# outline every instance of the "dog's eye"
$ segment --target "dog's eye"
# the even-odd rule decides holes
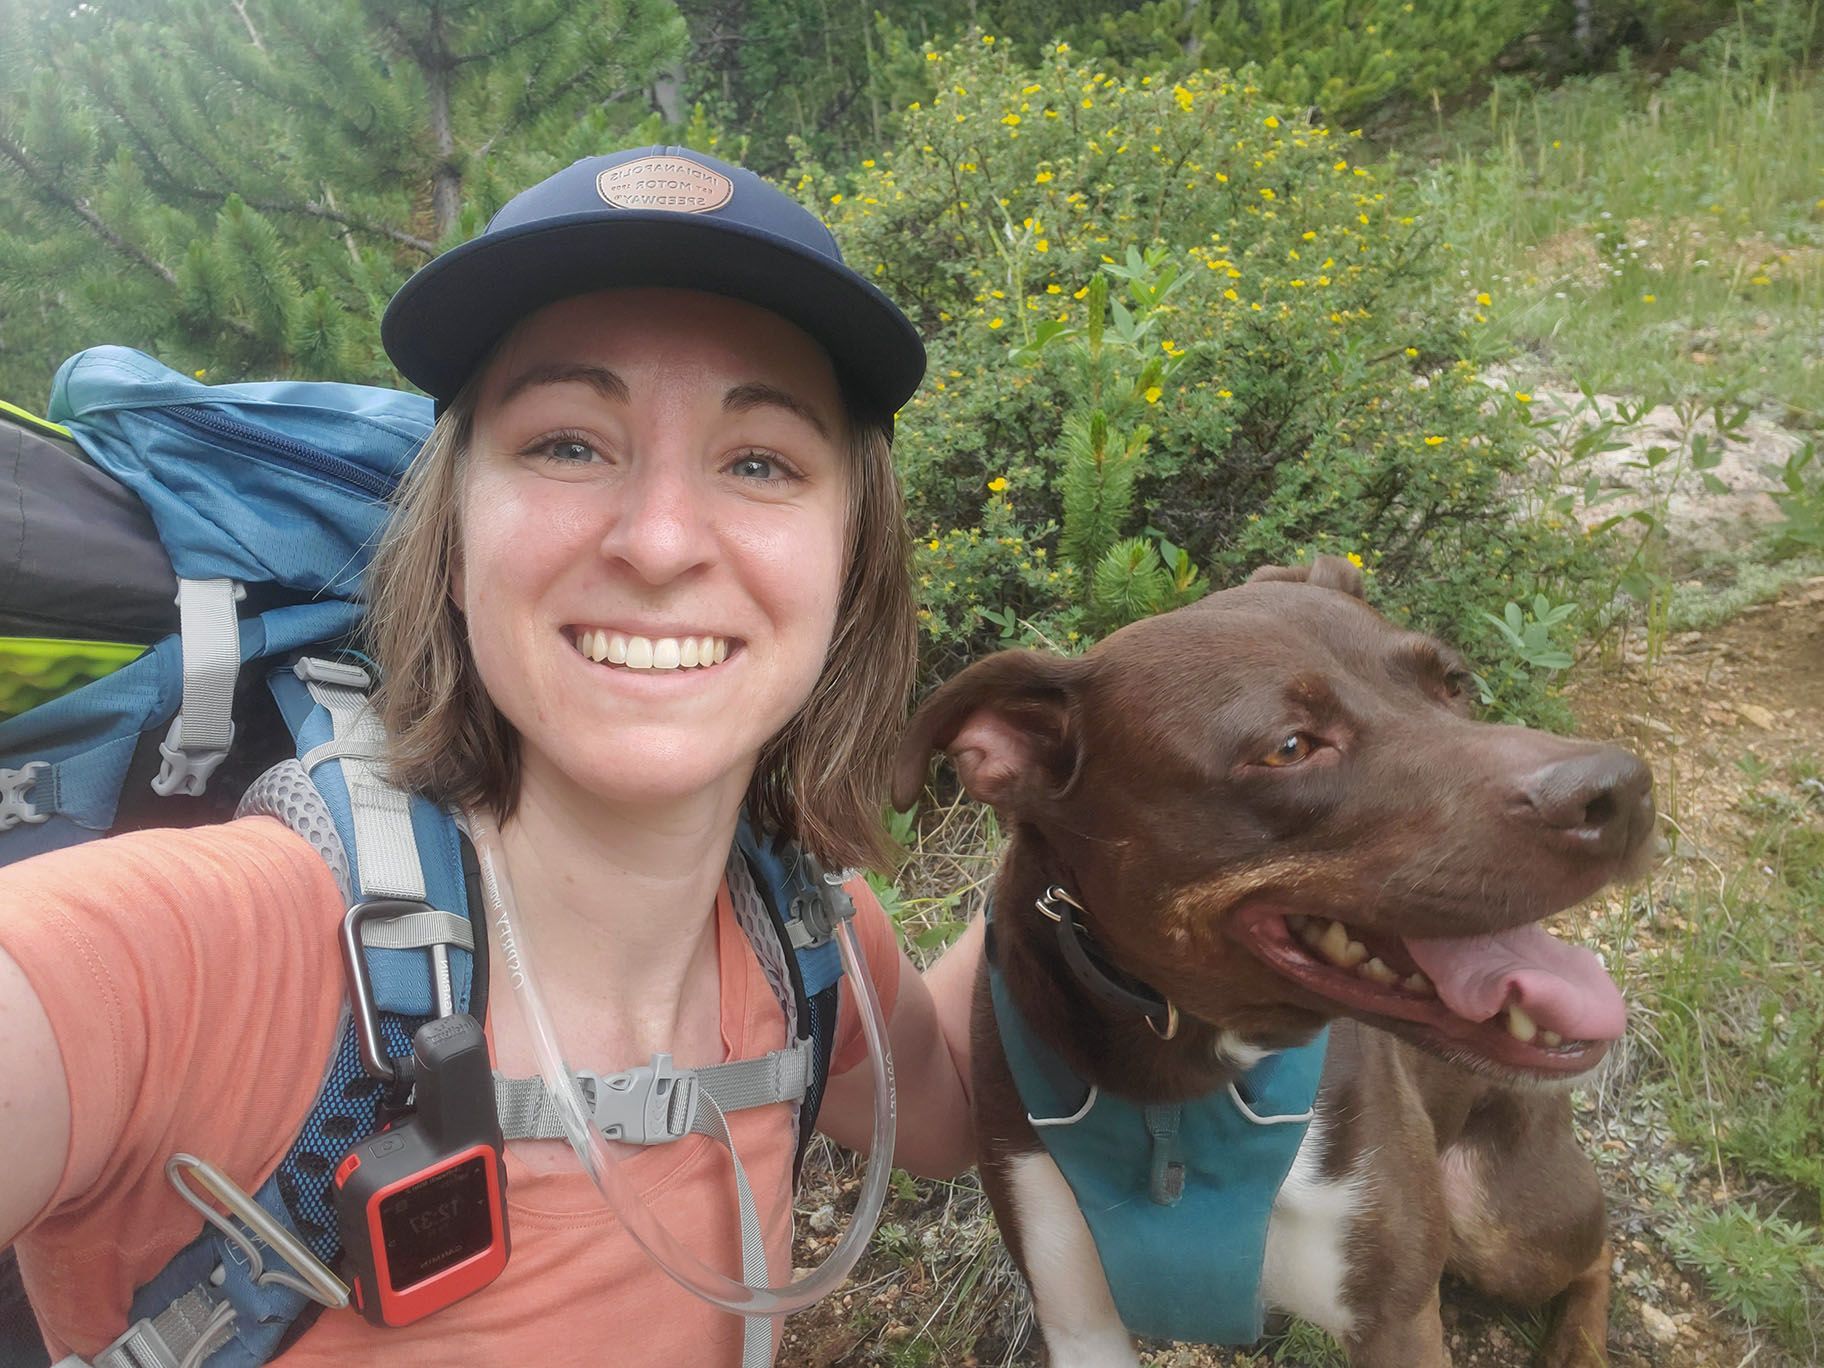
[[[1473,685],[1473,676],[1467,670],[1453,670],[1445,676],[1444,685],[1446,696],[1454,700],[1469,696]]]
[[[1297,764],[1305,759],[1314,748],[1314,739],[1305,733],[1292,733],[1263,758],[1263,763],[1269,766],[1280,767]]]

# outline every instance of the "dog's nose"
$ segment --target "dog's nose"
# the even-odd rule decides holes
[[[1626,750],[1605,746],[1548,764],[1522,781],[1520,794],[1545,826],[1594,856],[1617,856],[1633,852],[1652,832],[1655,814],[1650,768]]]

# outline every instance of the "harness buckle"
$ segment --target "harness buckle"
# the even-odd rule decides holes
[[[365,693],[373,688],[373,678],[366,669],[350,662],[306,656],[298,659],[293,666],[293,673],[306,684],[316,683],[353,689]]]
[[[38,824],[47,820],[50,812],[38,810],[34,802],[24,796],[51,767],[48,762],[34,761],[16,769],[0,769],[0,831],[7,831],[20,824]]]
[[[699,1083],[693,1071],[674,1068],[670,1054],[656,1052],[651,1063],[608,1076],[585,1072],[577,1075],[579,1083],[590,1089],[591,1122],[608,1139],[638,1145],[666,1144],[692,1133],[699,1099]]]
[[[174,795],[199,796],[205,792],[208,781],[228,754],[233,743],[235,726],[230,722],[227,744],[218,749],[208,749],[192,755],[184,747],[182,727],[183,717],[181,711],[172,720],[165,739],[159,747],[162,758],[160,773],[151,780],[151,787],[161,798]]]

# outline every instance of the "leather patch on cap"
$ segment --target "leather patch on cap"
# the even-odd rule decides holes
[[[609,205],[629,209],[659,209],[697,213],[713,211],[729,203],[733,192],[732,180],[719,172],[683,157],[657,156],[637,159],[604,170],[596,178],[599,196]]]

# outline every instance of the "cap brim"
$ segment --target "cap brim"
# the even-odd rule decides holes
[[[609,219],[594,213],[550,220],[480,238],[452,249],[419,270],[395,295],[382,321],[382,344],[402,375],[441,403],[451,400],[506,332],[520,320],[551,302],[600,289],[642,287],[695,289],[740,299],[785,317],[824,345],[845,385],[886,419],[909,399],[922,378],[926,356],[916,330],[887,297],[851,270],[760,229],[677,212],[622,212]]]

